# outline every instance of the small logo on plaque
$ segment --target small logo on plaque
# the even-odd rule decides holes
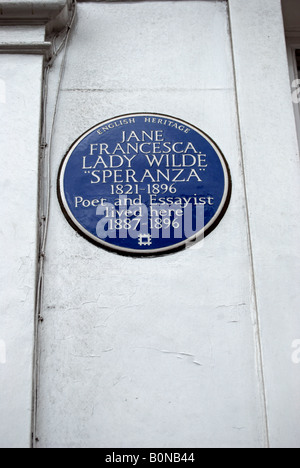
[[[103,122],[84,133],[71,147],[61,165],[58,181],[58,193],[62,208],[70,224],[87,239],[98,245],[120,253],[143,256],[167,253],[181,249],[200,240],[217,226],[224,214],[229,204],[231,192],[231,182],[228,164],[215,142],[201,130],[179,119],[163,115],[147,113],[126,115]]]

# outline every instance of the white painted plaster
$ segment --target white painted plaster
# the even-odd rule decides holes
[[[34,316],[36,257],[38,162],[40,118],[40,106],[42,71],[42,57],[17,55],[0,55],[0,78],[1,82],[0,117],[0,153],[1,161],[0,184],[1,188],[0,267],[0,309],[1,313],[0,332],[0,447],[10,448],[29,447],[31,442],[32,369],[34,338]]]
[[[70,42],[53,140],[51,207],[42,314],[45,321],[40,324],[37,430],[38,447],[266,447],[299,447],[299,388],[300,382],[299,347],[299,199],[300,191],[299,156],[291,99],[280,0],[229,0],[230,25],[226,1],[178,1],[81,3]],[[146,111],[170,114],[188,121],[204,130],[219,144],[231,167],[234,194],[228,211],[218,228],[198,248],[156,259],[131,259],[108,253],[86,242],[68,225],[57,202],[55,177],[64,154],[79,135],[102,120],[125,113]],[[30,447],[31,429],[32,374],[36,255],[37,183],[42,56],[0,55],[0,152],[2,160],[1,184],[0,273],[0,447]],[[34,2],[34,21],[44,23],[64,7],[64,0],[24,2],[21,10],[15,2],[0,2],[5,17],[23,23]],[[0,27],[0,42],[44,41],[44,28],[20,26]],[[56,62],[50,78],[49,119],[53,113],[60,60]],[[296,17],[285,10],[286,26],[293,32],[297,27]]]
[[[22,43],[28,42],[39,41],[43,41],[45,36],[45,28],[42,26],[13,26],[15,27],[7,26],[0,26],[0,43],[15,43],[24,42]]]
[[[247,224],[227,8],[226,2],[194,2],[114,3],[80,4],[76,26],[71,39],[63,85],[60,97],[53,149],[52,170],[55,177],[64,154],[75,139],[88,128],[104,119],[125,113],[143,111],[162,112],[182,118],[203,129],[219,144],[230,164],[234,187],[231,205],[220,226],[196,249],[156,259],[132,259],[105,252],[82,239],[67,223],[57,203],[54,179],[47,253],[43,315],[44,321],[40,326],[40,377],[38,393],[37,447],[262,447],[266,445],[265,420],[255,329],[256,314],[247,231]]]
[[[272,448],[300,448],[300,403],[299,399],[300,367],[295,366],[291,358],[291,344],[300,337],[299,314],[300,293],[299,288],[300,266],[299,248],[300,228],[300,169],[296,130],[292,104],[280,0],[253,0],[246,5],[247,15],[244,3],[237,0],[230,0],[230,7],[242,140],[249,211],[259,320],[261,331],[270,441]]]

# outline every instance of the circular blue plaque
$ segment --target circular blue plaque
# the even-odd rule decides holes
[[[124,115],[111,119],[97,125],[85,133],[73,144],[63,161],[59,172],[58,183],[59,200],[67,219],[76,230],[91,242],[103,247],[120,253],[140,256],[167,253],[181,249],[201,239],[216,227],[225,213],[230,201],[231,191],[231,181],[229,167],[221,151],[211,138],[194,126],[174,117],[150,113]]]

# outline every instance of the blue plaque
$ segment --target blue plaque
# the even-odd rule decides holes
[[[101,123],[86,132],[74,143],[64,159],[59,172],[58,185],[59,199],[63,210],[70,224],[86,238],[99,246],[125,254],[144,256],[165,253],[178,250],[198,241],[214,229],[222,218],[229,204],[231,193],[231,180],[228,165],[221,151],[211,138],[194,126],[174,117],[149,113],[124,115]]]

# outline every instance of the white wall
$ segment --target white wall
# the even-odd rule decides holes
[[[178,1],[81,2],[68,50],[66,68],[59,97],[51,160],[52,178],[50,224],[46,254],[45,285],[41,312],[45,322],[39,324],[38,358],[37,447],[299,447],[299,403],[300,369],[299,290],[300,184],[299,155],[291,98],[280,0]],[[230,207],[218,228],[197,248],[155,259],[127,259],[93,246],[76,234],[62,215],[56,196],[56,177],[61,160],[72,142],[84,131],[100,121],[123,113],[148,111],[168,114],[187,120],[209,134],[222,149],[230,165],[233,182],[233,194]],[[63,9],[65,0],[34,1],[2,2],[0,36],[0,152],[2,160],[1,184],[0,273],[0,447],[30,447],[31,427],[37,238],[38,166],[43,52],[48,46],[44,41],[44,25]],[[54,108],[61,56],[50,75],[48,116],[49,122]],[[22,55],[3,54],[9,43],[24,50]],[[33,20],[42,26],[19,26]],[[37,55],[25,54],[24,43]],[[67,22],[67,8],[59,19]],[[292,31],[298,26],[287,21]],[[283,0],[288,7],[292,0]]]
[[[300,369],[292,359],[292,345],[300,336],[299,315],[300,293],[299,288],[300,268],[299,249],[300,227],[300,176],[299,155],[292,104],[280,0],[265,1],[261,15],[261,0],[252,0],[247,7],[247,16],[240,0],[231,0],[230,5],[239,110],[249,216],[259,321],[261,333],[270,445],[274,447],[286,447],[300,448],[300,403],[299,399]],[[257,62],[259,56],[258,66],[248,66]]]
[[[0,311],[1,315],[0,330],[0,447],[31,447],[31,426],[34,326],[37,218],[38,169],[41,94],[43,56],[0,55],[0,149],[1,161],[0,184],[1,188],[0,267]],[[44,28],[36,27],[12,27],[8,30],[0,27],[0,41],[44,41]]]
[[[167,113],[189,121],[211,135],[221,147],[230,164],[233,180],[233,199],[223,222],[198,248],[156,259],[136,259],[124,258],[98,249],[77,235],[67,223],[58,205],[53,179],[52,204],[45,276],[44,321],[40,328],[40,377],[38,399],[38,447],[263,447],[267,445],[266,423],[258,341],[244,189],[227,3],[206,1],[180,2],[96,3],[79,4],[78,18],[68,51],[66,71],[59,103],[52,164],[53,174],[57,174],[60,162],[71,143],[88,128],[106,118],[130,112],[146,111]]]

